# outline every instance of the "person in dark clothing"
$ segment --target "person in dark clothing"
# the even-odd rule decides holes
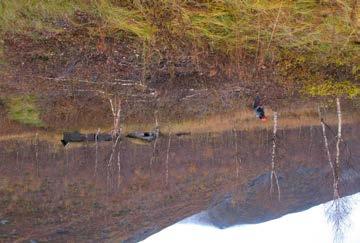
[[[254,112],[255,110],[256,118],[257,116],[260,120],[265,122],[267,119],[266,115],[265,117],[265,112],[259,96],[256,96],[253,106]]]

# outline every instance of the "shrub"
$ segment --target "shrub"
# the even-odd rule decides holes
[[[40,118],[40,113],[36,106],[36,97],[32,96],[19,96],[15,97],[12,97],[7,100],[7,106],[8,110],[9,118],[20,123],[33,126],[40,127],[44,126],[43,122]]]

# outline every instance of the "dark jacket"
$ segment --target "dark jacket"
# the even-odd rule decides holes
[[[260,97],[258,95],[255,99],[253,106],[254,112],[255,110],[256,117],[260,118],[258,119],[262,119],[266,118],[264,109],[261,103]]]

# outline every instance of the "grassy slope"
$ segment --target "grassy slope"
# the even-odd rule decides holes
[[[32,96],[25,96],[21,97],[15,97],[9,98],[8,102],[7,102],[9,113],[10,118],[15,121],[21,123],[38,127],[40,127],[44,125],[40,118],[40,113],[37,108],[36,105],[36,98]]]
[[[304,90],[312,95],[333,95],[338,81],[345,82],[342,86],[349,86],[334,94],[346,94],[354,97],[359,95],[359,87],[344,81],[359,82],[360,76],[360,12],[359,0],[300,0],[296,1],[238,0],[234,1],[222,0],[190,0],[186,1],[174,0],[141,1],[137,0],[70,0],[51,1],[31,0],[14,1],[6,0],[0,3],[0,25],[2,36],[8,33],[21,33],[36,39],[44,35],[65,32],[72,28],[85,28],[93,35],[102,37],[109,36],[118,38],[129,37],[138,39],[154,50],[165,46],[171,51],[171,55],[176,55],[187,45],[220,55],[225,55],[235,63],[240,53],[246,53],[256,59],[260,66],[264,63],[276,64],[279,76],[289,83],[300,83],[306,86]],[[324,69],[339,69],[351,74],[335,78],[328,71],[325,75]],[[324,82],[333,87],[325,89],[322,86]]]

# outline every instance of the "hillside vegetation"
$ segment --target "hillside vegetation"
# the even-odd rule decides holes
[[[165,56],[176,63],[178,57],[186,55],[197,61],[198,53],[210,53],[232,63],[240,62],[245,56],[254,60],[259,68],[264,64],[271,65],[276,71],[279,81],[288,84],[299,83],[306,86],[305,92],[316,96],[319,89],[324,96],[323,82],[328,86],[333,84],[333,90],[341,81],[341,87],[346,86],[343,90],[351,92],[350,97],[358,96],[358,85],[360,77],[360,4],[358,0],[299,0],[295,1],[257,0],[124,0],[61,0],[57,1],[27,0],[5,0],[0,3],[0,25],[2,40],[15,35],[21,35],[35,39],[43,38],[77,30],[86,30],[89,35],[99,38],[99,49],[104,38],[131,39],[142,45],[143,63],[151,63],[158,55]]]

